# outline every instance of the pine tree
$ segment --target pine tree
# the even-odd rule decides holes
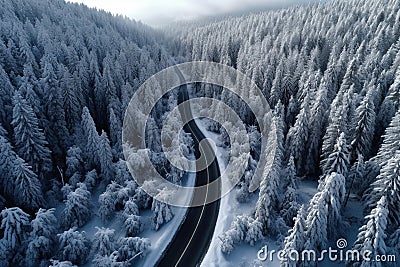
[[[400,227],[395,231],[393,232],[388,240],[388,245],[393,253],[396,255],[396,260],[398,256],[399,258],[400,256]]]
[[[283,219],[288,226],[293,226],[293,219],[296,215],[300,206],[298,202],[298,195],[297,190],[299,189],[292,184],[288,186],[284,196],[283,197],[282,203],[280,211],[280,214]]]
[[[114,162],[115,177],[115,181],[120,184],[124,184],[127,181],[129,181],[133,179],[133,178],[130,172],[129,171],[127,164],[125,160],[119,159],[119,161],[115,163]]]
[[[14,192],[15,184],[14,178],[15,176],[15,168],[14,164],[17,158],[17,156],[13,150],[12,146],[6,138],[0,135],[0,179],[1,189],[2,193],[6,196],[12,197]]]
[[[127,238],[123,238],[119,241],[120,245],[120,246],[118,250],[118,258],[126,262],[131,262],[131,260],[137,257],[144,258],[142,257],[146,256],[147,252],[151,245],[150,240],[148,239],[136,237],[125,237]]]
[[[91,194],[87,189],[86,185],[82,183],[78,183],[76,189],[68,194],[67,199],[65,203],[65,207],[62,214],[63,224],[64,226],[69,227],[75,226],[79,227],[83,225],[87,222],[91,215],[90,208],[90,200]]]
[[[59,89],[59,83],[56,75],[54,70],[55,58],[46,58],[45,61],[41,81],[41,85],[43,89],[43,92],[46,92],[44,106],[45,114],[49,124],[45,129],[47,135],[47,139],[51,147],[51,150],[58,156],[56,157],[61,157],[67,144],[69,137],[65,119],[65,113],[63,107],[62,98],[61,93]]]
[[[28,165],[14,152],[12,147],[8,140],[0,135],[0,183],[4,195],[14,200],[18,204],[28,208],[35,209],[39,207],[42,203],[42,194],[40,181],[38,179],[36,174],[32,172],[31,167]]]
[[[230,254],[233,250],[235,245],[239,244],[243,241],[245,240],[247,234],[248,228],[248,224],[249,216],[240,215],[236,216],[231,225],[229,229],[219,237],[222,243],[221,242],[220,248],[221,246],[221,251],[226,254]],[[248,241],[251,242],[255,241],[252,237],[248,236]],[[262,224],[258,226],[262,226],[260,230],[263,230],[263,224],[261,223]]]
[[[84,138],[84,144],[85,158],[87,159],[87,163],[90,167],[94,167],[99,161],[98,154],[99,141],[100,139],[96,129],[95,124],[91,116],[87,107],[83,108],[81,125],[82,129]]]
[[[397,69],[397,71],[395,75],[395,80],[391,86],[390,86],[386,96],[382,103],[378,116],[378,128],[383,130],[384,129],[388,126],[395,115],[398,111],[400,107],[400,69]]]
[[[102,220],[105,222],[111,219],[112,215],[115,211],[115,205],[116,205],[115,201],[114,194],[110,193],[107,187],[107,190],[99,196],[99,197],[98,201],[100,206],[99,209],[99,214]]]
[[[360,255],[364,255],[365,251],[371,251],[371,254],[369,256],[371,259],[378,255],[386,255],[386,245],[385,240],[387,236],[385,233],[388,221],[387,220],[389,211],[388,208],[388,204],[385,196],[382,196],[378,202],[377,205],[366,218],[367,221],[366,224],[361,227],[356,241],[353,248],[360,252]],[[355,262],[353,266],[384,266],[377,262],[366,261],[361,258],[361,262]]]
[[[66,171],[66,175],[67,177],[71,177],[73,175],[77,172],[81,173],[83,170],[83,165],[84,161],[82,157],[82,151],[80,147],[73,145],[75,146],[70,147],[67,152],[66,163],[67,167]]]
[[[107,182],[114,178],[114,170],[112,160],[113,159],[112,152],[108,138],[105,132],[103,131],[99,139],[98,150],[95,152],[98,153],[98,157],[100,164],[101,169],[101,173]]]
[[[330,154],[325,163],[324,168],[324,174],[328,175],[331,173],[335,172],[344,175],[346,175],[349,163],[349,153],[348,146],[346,142],[345,134],[341,133],[338,139],[333,152]]]
[[[40,182],[38,179],[36,174],[32,172],[30,166],[25,163],[21,158],[17,158],[14,163],[15,164],[14,169],[15,175],[14,186],[15,192],[14,190],[15,201],[18,205],[32,209],[36,209],[40,207],[43,203],[42,191]]]
[[[11,83],[9,78],[6,72],[3,68],[4,64],[0,66],[0,106],[3,107],[0,111],[0,122],[5,128],[6,126],[6,130],[10,130],[9,126],[11,121],[12,115],[12,107],[13,109],[12,101],[13,93],[15,89]],[[1,46],[2,42],[0,42]]]
[[[153,213],[152,218],[152,225],[155,230],[159,230],[160,227],[171,220],[172,219],[174,215],[169,205],[163,202],[161,202],[157,200],[153,200],[152,209]]]
[[[30,239],[26,253],[26,261],[29,266],[38,266],[41,261],[45,261],[49,259],[53,253],[53,248],[55,244],[55,240],[54,239],[56,232],[57,219],[54,214],[55,210],[54,208],[49,210],[41,209],[36,213],[36,217],[31,223],[31,228]]]
[[[296,119],[296,121],[290,137],[291,142],[290,146],[292,154],[295,159],[297,170],[300,174],[304,174],[304,166],[306,161],[306,157],[304,156],[306,152],[306,148],[309,136],[310,122],[311,113],[310,106],[310,97],[308,91],[301,106],[301,110],[299,114]]]
[[[274,208],[275,208],[278,194],[278,187],[279,173],[276,167],[272,167],[267,177],[262,180],[260,187],[259,197],[256,205],[256,209],[255,218],[259,221],[263,223],[263,234],[266,234],[268,229],[273,226],[272,223],[272,216]]]
[[[73,264],[69,261],[65,261],[51,260],[51,265],[48,266],[51,267],[76,267],[78,266]]]
[[[137,215],[131,214],[132,215],[127,215],[124,221],[124,225],[126,233],[126,236],[135,236],[140,233],[143,229],[143,225],[141,219],[141,217]]]
[[[99,181],[99,178],[96,170],[94,169],[86,173],[84,181],[84,183],[87,187],[89,191],[91,191]]]
[[[285,238],[283,252],[284,250],[285,259],[281,262],[281,266],[293,266],[293,267],[297,266],[297,261],[291,260],[297,256],[295,255],[291,255],[293,251],[297,251],[300,254],[304,247],[307,239],[306,238],[307,229],[306,220],[306,215],[305,211],[304,206],[301,206],[297,214],[297,215],[294,219],[294,223],[293,228],[289,230],[289,235]]]
[[[92,245],[92,250],[95,254],[103,256],[105,255],[109,255],[114,251],[116,242],[115,237],[115,230],[113,229],[96,227],[97,231],[94,236],[93,242]]]
[[[77,82],[75,77],[69,72],[68,68],[64,67],[63,66],[62,71],[63,71],[60,83],[60,89],[62,97],[62,102],[65,114],[65,118],[66,124],[71,134],[74,128],[79,122],[81,114],[83,97],[81,91],[81,89],[77,86]]]
[[[329,81],[325,80],[328,79],[324,76],[322,80],[316,96],[315,102],[311,110],[312,115],[310,119],[310,134],[308,144],[308,151],[307,158],[305,166],[306,170],[306,173],[311,174],[318,172],[318,164],[322,142],[322,138],[324,129],[326,127],[328,104]]]
[[[18,207],[11,208],[7,208],[1,211],[0,215],[1,221],[0,229],[3,233],[3,237],[0,241],[5,242],[7,247],[14,249],[18,248],[26,240],[29,227],[29,215],[24,212]]]
[[[319,186],[319,190],[311,200],[306,222],[308,231],[307,232],[307,238],[308,240],[305,245],[305,249],[313,249],[320,250],[326,246],[328,238],[335,238],[337,235],[341,225],[341,216],[342,208],[345,198],[345,179],[343,175],[334,172],[327,176],[326,176]]]
[[[354,160],[358,158],[357,154],[361,154],[365,159],[369,159],[370,155],[370,151],[374,134],[375,124],[375,107],[372,93],[368,93],[364,98],[356,110],[356,127],[353,136],[353,141],[351,142],[352,148],[352,159]],[[368,86],[372,86],[371,84]],[[374,89],[370,89],[371,91]]]
[[[339,137],[341,133],[345,133],[346,136],[349,136],[351,121],[353,117],[353,113],[354,99],[353,101],[354,93],[354,86],[351,86],[349,90],[345,92],[339,91],[337,95],[332,103],[330,108],[330,112],[328,124],[323,140],[321,162],[320,166],[321,170],[325,170],[325,165],[328,157],[334,150]]]
[[[252,246],[254,246],[256,242],[258,242],[263,236],[262,232],[263,230],[263,224],[260,222],[251,218],[249,218],[245,240],[248,243]]]
[[[125,203],[124,207],[123,216],[126,217],[130,215],[139,215],[139,209],[133,198],[131,198]]]
[[[122,148],[122,127],[120,122],[119,119],[115,113],[113,109],[111,109],[110,112],[109,126],[110,132],[110,137],[112,145],[112,146],[117,153],[121,152]]]
[[[62,260],[69,261],[75,264],[81,265],[87,262],[87,258],[89,254],[90,242],[87,238],[85,232],[80,232],[76,231],[76,228],[72,228],[62,233],[57,235],[59,239],[60,249],[60,257]]]
[[[372,159],[379,164],[381,166],[385,165],[389,160],[391,158],[392,158],[396,151],[400,149],[400,139],[397,137],[400,136],[400,109],[399,109],[396,114],[393,118],[389,126],[386,130],[384,135],[383,136],[383,142],[376,157]]]
[[[388,219],[389,223],[397,226],[400,222],[400,212],[398,208],[398,203],[400,203],[400,191],[398,190],[400,187],[400,150],[397,150],[396,154],[383,166],[376,180],[372,185],[372,190],[368,193],[367,198],[368,207],[373,208],[376,204],[378,200],[384,196],[386,196],[385,200],[387,208],[389,212]]]

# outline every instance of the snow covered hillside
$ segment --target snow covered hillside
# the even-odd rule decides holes
[[[135,92],[150,76],[167,67],[183,61],[213,61],[233,67],[253,79],[269,103],[277,130],[278,145],[271,171],[263,177],[258,191],[250,192],[250,182],[260,157],[269,151],[261,151],[260,126],[244,101],[216,85],[197,83],[190,85],[191,97],[211,97],[222,101],[234,110],[245,126],[250,142],[250,155],[245,173],[236,187],[222,199],[216,229],[201,266],[331,266],[399,266],[400,256],[400,0],[337,0],[220,19],[209,22],[181,22],[161,30],[130,19],[61,0],[0,0],[0,266],[153,266],[185,218],[186,209],[173,207],[150,197],[135,181],[127,167],[122,148],[122,126],[126,108]],[[145,142],[153,165],[170,182],[182,185],[193,184],[194,174],[189,175],[168,163],[161,147],[161,127],[169,112],[177,106],[177,91],[172,91],[159,99],[147,121]],[[311,250],[321,257],[329,247],[336,249],[341,246],[346,251],[370,252],[371,259],[310,261],[290,258],[293,253]],[[230,155],[231,141],[224,128],[215,121],[199,120],[205,133],[217,143],[221,169]],[[272,262],[260,259],[260,251],[266,244],[269,250],[282,250],[282,257]],[[180,149],[186,157],[193,156],[192,139],[182,131]]]

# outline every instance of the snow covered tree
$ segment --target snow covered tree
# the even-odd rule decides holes
[[[92,262],[93,266],[100,267],[119,267],[124,266],[125,263],[118,260],[118,251],[115,251],[109,255],[102,255],[96,254]]]
[[[85,177],[84,182],[87,187],[90,192],[98,182],[99,178],[98,177],[97,171],[94,169],[86,173]]]
[[[300,204],[298,204],[298,195],[297,191],[298,189],[297,185],[293,179],[293,172],[291,176],[287,171],[287,175],[289,176],[290,182],[287,187],[286,191],[283,197],[280,207],[280,214],[283,219],[288,226],[293,226],[293,219],[296,215],[300,206]],[[293,162],[292,159],[291,162]],[[293,168],[292,171],[294,171]]]
[[[230,254],[233,250],[235,246],[245,240],[248,228],[248,217],[243,215],[238,215],[240,216],[235,217],[229,229],[218,238],[221,240],[221,251],[226,254]],[[249,235],[249,241],[252,241],[250,237]]]
[[[104,221],[108,221],[111,217],[112,215],[115,211],[115,204],[116,206],[115,200],[112,194],[107,190],[106,192],[102,193],[99,197],[98,201],[100,206],[99,209],[99,214],[102,220]]]
[[[347,176],[348,184],[346,188],[347,194],[346,201],[345,205],[346,205],[350,195],[350,193],[354,192],[357,194],[361,194],[363,191],[363,185],[365,177],[366,169],[366,165],[364,161],[363,156],[359,154],[358,157],[357,161],[353,164],[348,173],[348,178]]]
[[[95,152],[98,153],[98,157],[100,164],[101,169],[101,173],[106,181],[111,181],[114,177],[114,170],[112,161],[113,157],[112,152],[108,138],[105,132],[103,131],[99,139],[98,150]]]
[[[278,190],[279,172],[276,166],[273,166],[268,175],[268,176],[263,179],[260,186],[259,198],[257,202],[256,207],[255,217],[258,221],[262,222],[264,226],[263,229],[263,234],[267,234],[267,230],[272,227],[272,219],[273,221],[272,215],[278,199]]]
[[[142,257],[146,256],[147,252],[151,245],[150,240],[145,238],[133,237],[128,237],[124,238],[121,238],[119,241],[120,246],[118,249],[118,256],[121,261],[130,262],[134,259],[138,257],[142,258]]]
[[[33,171],[37,174],[43,175],[51,171],[52,167],[51,157],[51,153],[47,146],[48,144],[44,134],[39,127],[38,120],[32,108],[20,94],[18,91],[15,91],[13,102],[14,106],[13,111],[13,119],[12,124],[14,127],[14,136],[16,143],[17,153],[32,167]]]
[[[100,139],[96,129],[95,124],[93,120],[87,107],[84,107],[82,112],[82,116],[81,125],[83,133],[84,139],[84,144],[85,158],[87,159],[87,163],[88,167],[94,167],[99,161],[98,155],[99,141]]]
[[[110,112],[110,118],[109,122],[110,136],[111,142],[114,149],[117,153],[121,151],[122,149],[122,128],[121,123],[118,118],[113,109],[111,109]]]
[[[14,163],[16,161],[17,157],[11,145],[8,140],[4,137],[0,135],[0,182],[1,186],[0,188],[4,196],[12,197],[14,193],[14,183],[15,183],[14,179],[15,175],[14,168],[15,168]]]
[[[263,224],[260,222],[251,218],[249,218],[247,229],[247,232],[244,240],[252,246],[254,246],[256,242],[258,242],[263,236],[262,232],[263,230]]]
[[[334,150],[329,156],[326,161],[324,165],[324,174],[328,175],[331,173],[335,172],[344,175],[346,175],[349,163],[349,153],[348,146],[346,142],[346,138],[344,133],[341,133],[334,148]]]
[[[398,208],[400,201],[400,191],[398,190],[400,187],[400,150],[397,150],[396,154],[383,166],[375,182],[371,185],[372,189],[367,195],[367,203],[369,208],[373,208],[381,197],[386,196],[385,200],[388,211],[388,220],[390,224],[397,225],[400,223],[400,211]]]
[[[73,76],[66,67],[62,66],[61,70],[63,71],[62,76],[60,82],[60,89],[62,97],[62,102],[65,114],[65,118],[66,124],[70,132],[73,132],[74,128],[79,122],[82,110],[82,102],[83,98],[82,91],[79,85],[78,77],[76,77],[77,73],[75,72]]]
[[[49,144],[51,149],[56,155],[60,157],[64,151],[66,145],[69,137],[68,130],[66,126],[65,115],[61,93],[59,87],[59,82],[54,70],[54,66],[56,63],[56,59],[51,56],[47,56],[43,58],[43,70],[42,77],[40,81],[42,88],[43,92],[46,92],[44,104],[44,109],[46,117],[49,123],[45,130]]]
[[[234,249],[235,245],[236,244],[238,243],[237,238],[235,238],[237,235],[236,231],[234,229],[230,229],[227,231],[221,236],[219,238],[221,241],[220,247],[222,252],[229,255]]]
[[[300,254],[304,247],[307,239],[306,238],[307,231],[306,218],[307,215],[305,211],[304,204],[299,210],[296,217],[294,219],[294,223],[293,228],[289,230],[289,234],[284,240],[284,249],[283,247],[284,255],[284,259],[281,263],[281,266],[291,266],[296,267],[298,263],[292,258],[296,258],[296,255],[292,255],[294,250]]]
[[[400,69],[398,68],[396,72],[395,77],[396,77],[394,81],[390,86],[386,96],[380,108],[380,110],[378,116],[378,121],[379,129],[385,129],[389,124],[392,120],[396,113],[400,113],[398,111],[400,107]]]
[[[141,187],[137,187],[135,190],[134,198],[136,203],[140,209],[145,209],[149,207],[151,202],[151,198]]]
[[[91,195],[87,189],[86,185],[82,183],[78,183],[75,191],[69,193],[65,202],[65,207],[62,213],[63,226],[70,227],[75,226],[79,227],[83,225],[87,222],[91,215],[90,207],[91,207],[90,199]]]
[[[388,219],[387,221],[389,211],[388,208],[388,204],[385,196],[382,196],[378,202],[377,205],[366,218],[367,221],[366,224],[361,227],[356,242],[355,240],[354,248],[360,252],[360,255],[364,255],[365,251],[371,251],[371,254],[368,256],[372,259],[377,255],[386,255],[386,245],[385,240],[387,236],[385,232],[387,227]],[[367,261],[362,258],[361,257],[360,261],[354,262],[352,266],[384,266],[379,262]]]
[[[14,198],[16,202],[29,208],[37,208],[41,202],[42,198],[41,185],[36,175],[32,172],[30,168],[14,151],[7,139],[0,135],[0,181],[2,193],[7,197]],[[18,188],[18,190],[14,189]]]
[[[15,180],[14,181],[15,185],[14,188],[15,202],[19,205],[32,209],[36,209],[40,207],[43,203],[42,191],[40,182],[37,177],[37,176],[30,168],[21,158],[17,158],[14,163]]]
[[[123,215],[125,217],[126,217],[130,215],[139,215],[139,209],[133,198],[131,198],[127,201],[126,202],[124,206]]]
[[[290,141],[291,139],[290,148],[293,156],[294,156],[298,173],[303,174],[304,172],[304,167],[306,160],[305,153],[306,155],[306,148],[309,136],[310,122],[311,115],[310,104],[310,97],[308,92],[301,106],[301,110],[299,114],[296,119],[295,125],[291,132]]]
[[[120,184],[124,184],[127,181],[129,181],[133,179],[133,178],[130,172],[129,171],[127,164],[125,160],[120,159],[118,162],[114,163],[115,177],[115,181]]]
[[[398,256],[399,258],[400,256],[400,226],[398,229],[391,234],[388,240],[387,244],[390,248],[391,252],[393,252],[396,256],[396,260]]]
[[[353,134],[353,139],[351,143],[352,149],[352,159],[354,160],[358,158],[358,154],[361,154],[365,159],[369,159],[375,127],[375,107],[372,93],[368,93],[364,98],[356,110],[355,124],[356,124],[355,130]],[[371,91],[374,89],[370,89]]]
[[[327,242],[328,238],[335,238],[340,231],[342,207],[345,199],[345,179],[343,175],[333,172],[322,180],[319,186],[319,190],[311,200],[306,222],[308,231],[307,232],[307,240],[305,247],[307,249],[314,249],[318,250],[323,249]]]
[[[318,172],[318,165],[320,153],[322,142],[322,137],[326,126],[327,116],[327,111],[329,107],[328,98],[329,87],[331,86],[330,81],[324,76],[318,89],[316,93],[315,101],[312,105],[311,112],[312,115],[310,119],[310,134],[308,142],[308,152],[305,167],[307,174],[311,173],[312,174]]]
[[[48,210],[40,209],[36,214],[36,218],[32,220],[31,225],[32,230],[30,234],[30,239],[26,253],[26,262],[28,266],[38,266],[42,260],[45,264],[54,252],[53,248],[55,244],[55,237],[56,231],[57,219],[54,214],[55,210],[54,208]]]
[[[68,177],[72,177],[76,172],[80,172],[80,174],[83,170],[83,165],[84,161],[82,157],[82,151],[80,147],[76,146],[73,146],[68,149],[67,153],[66,162],[67,167],[66,172],[66,176]]]
[[[63,261],[55,260],[51,260],[51,265],[48,266],[51,267],[76,267],[78,266],[73,264],[69,261]]]
[[[174,215],[172,211],[170,206],[166,203],[153,199],[152,208],[151,208],[153,212],[152,219],[152,226],[155,230],[159,230],[160,227],[171,220],[172,219]]]
[[[2,230],[2,237],[0,241],[5,242],[6,246],[12,249],[18,248],[26,239],[30,224],[29,219],[29,215],[24,212],[18,207],[14,207],[12,208],[7,208],[1,211],[0,215],[1,221],[0,230]]]
[[[100,217],[105,221],[109,220],[114,212],[123,208],[125,202],[129,200],[135,193],[137,185],[132,181],[127,181],[123,187],[117,183],[113,182],[107,186],[106,191],[101,194],[98,201],[100,205],[99,209]]]
[[[85,232],[80,232],[76,231],[76,228],[72,228],[62,233],[57,235],[59,239],[60,249],[60,258],[63,260],[72,262],[74,264],[80,265],[86,263],[88,259],[87,258],[89,254],[90,242],[87,238]]]
[[[126,217],[124,221],[124,227],[126,232],[126,236],[135,236],[140,233],[143,229],[143,225],[141,221],[141,217],[137,215],[132,214],[127,216]]]
[[[400,136],[400,109],[399,109],[393,118],[390,124],[386,130],[384,135],[383,136],[383,142],[376,157],[372,159],[378,163],[378,164],[382,166],[386,164],[389,159],[392,158],[396,151],[400,149],[400,139],[397,137]]]
[[[327,159],[332,153],[335,149],[335,145],[336,145],[339,137],[343,132],[346,136],[350,136],[350,130],[351,122],[353,117],[354,101],[354,86],[351,86],[348,91],[339,91],[333,102],[331,104],[328,124],[323,140],[321,160],[320,165],[322,170],[325,174],[326,163]]]
[[[94,238],[92,242],[92,252],[99,255],[103,256],[105,255],[109,255],[114,251],[116,242],[115,237],[115,231],[116,230],[107,228],[101,227],[103,228],[96,227],[97,231],[94,236]]]

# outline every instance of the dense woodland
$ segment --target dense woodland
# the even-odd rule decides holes
[[[348,206],[350,196],[363,203],[365,216],[353,247],[361,251],[370,250],[375,254],[399,254],[400,246],[400,1],[339,1],[259,13],[206,23],[181,23],[163,31],[155,30],[141,23],[59,0],[0,0],[0,266],[70,266],[90,263],[96,266],[132,266],[137,259],[146,255],[151,242],[140,236],[142,225],[140,212],[152,209],[153,228],[160,231],[173,215],[169,205],[153,200],[138,187],[128,170],[122,154],[121,128],[125,110],[136,89],[151,75],[166,67],[182,61],[201,60],[219,62],[234,67],[253,79],[269,101],[277,127],[278,147],[272,170],[262,181],[260,189],[253,193],[249,193],[249,180],[259,152],[255,142],[248,170],[235,190],[238,201],[245,202],[254,195],[259,200],[251,213],[239,215],[221,237],[221,251],[228,254],[242,243],[254,245],[264,237],[275,238],[285,251],[309,249],[321,250],[332,244],[348,230],[349,223],[343,215]],[[166,95],[156,108],[154,118],[148,125],[148,143],[158,164],[165,165],[157,142],[164,113],[176,104],[176,95]],[[318,190],[309,203],[301,203],[297,187],[305,180],[318,181]],[[232,103],[240,101],[206,85],[195,86],[197,95],[213,96]],[[252,140],[257,140],[257,124],[239,103],[238,112],[245,123]],[[96,216],[103,222],[91,240],[80,228]],[[104,227],[116,214],[124,228],[125,236],[116,238],[115,229]],[[221,133],[220,145],[230,147],[221,126],[210,123],[210,130]],[[164,173],[173,181],[178,183],[183,174],[164,167]],[[353,266],[381,266],[374,262],[353,262]],[[310,265],[310,263],[282,262],[282,266]]]
[[[241,242],[253,244],[264,235],[277,236],[285,250],[322,249],[335,244],[336,240],[345,233],[347,222],[342,215],[347,206],[349,194],[356,194],[365,205],[365,219],[353,247],[362,251],[368,249],[375,254],[395,253],[399,252],[400,154],[400,2],[396,1],[334,1],[331,3],[299,7],[227,19],[207,24],[190,24],[179,26],[171,31],[171,35],[180,37],[176,42],[177,52],[188,56],[192,60],[204,60],[220,62],[234,67],[253,79],[262,90],[274,111],[278,130],[279,150],[275,157],[274,166],[268,177],[264,177],[259,193],[259,198],[253,214],[238,216],[228,231],[222,237],[221,250],[228,254]],[[318,192],[305,207],[298,204],[297,185],[304,179],[318,179]],[[372,266],[377,263],[357,262],[353,265]],[[282,262],[283,266],[297,266],[292,262]]]

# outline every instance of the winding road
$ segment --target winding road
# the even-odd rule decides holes
[[[200,206],[188,208],[186,216],[180,227],[157,264],[158,267],[180,266],[184,267],[199,266],[202,260],[207,251],[213,235],[218,215],[220,201],[219,200]],[[200,141],[206,138],[198,127],[193,119],[192,113],[189,105],[180,106],[181,116],[189,122],[184,126],[184,130],[192,135],[194,141],[195,155],[198,160],[202,154],[208,166],[206,169],[196,172],[196,179],[195,186],[200,186],[205,185],[217,179],[220,175],[219,165],[213,151],[211,144],[206,141],[199,146]],[[179,86],[178,101],[178,105],[189,99],[187,84]],[[207,186],[205,191],[196,191],[191,199],[203,199],[205,204],[207,200],[212,198]],[[181,80],[185,79],[180,71],[177,68],[176,71]],[[211,192],[213,195],[217,192]]]

